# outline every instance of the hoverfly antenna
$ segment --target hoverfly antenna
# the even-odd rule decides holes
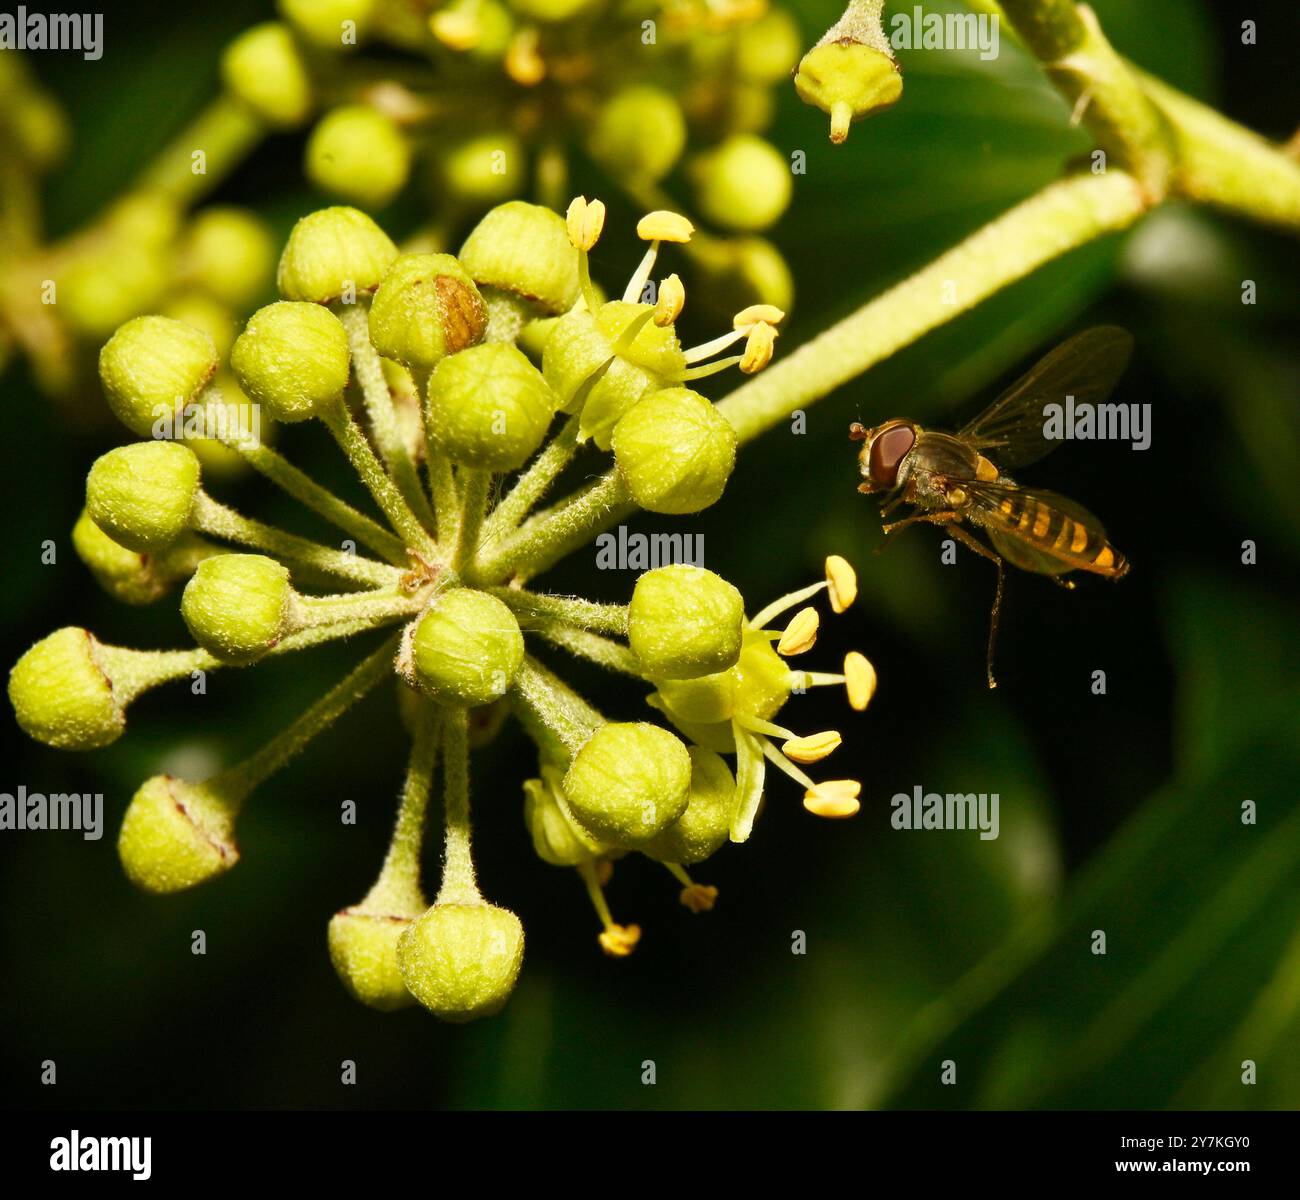
[[[849,428],[849,440],[854,442],[865,441],[868,436],[868,431],[866,427],[859,422],[852,422]]]

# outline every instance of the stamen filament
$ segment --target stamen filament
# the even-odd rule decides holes
[[[790,609],[816,595],[828,587],[827,582],[824,580],[778,598],[750,619],[747,624],[748,628],[755,631],[762,630],[775,618],[782,615]]]

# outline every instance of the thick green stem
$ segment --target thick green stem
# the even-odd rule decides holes
[[[557,621],[583,629],[619,636],[627,636],[628,611],[626,606],[598,603],[574,597],[541,594],[508,587],[490,587],[485,590],[500,599],[521,618],[536,618]]]
[[[461,572],[479,548],[492,478],[491,471],[475,468],[462,468],[461,511],[456,533],[456,546],[453,562],[456,569]]]
[[[538,573],[582,544],[597,527],[630,504],[630,495],[622,478],[616,470],[611,470],[586,488],[531,519],[511,537],[496,545],[485,545],[472,566],[473,577],[485,583],[498,583],[514,578],[526,579]]]
[[[420,882],[420,862],[428,801],[431,789],[441,731],[438,709],[431,703],[421,700],[416,715],[413,745],[402,793],[396,825],[379,877],[357,909],[379,915],[416,917],[427,908]]]
[[[525,627],[551,644],[601,667],[640,679],[644,677],[640,661],[630,648],[600,635],[559,621],[549,620]]]
[[[477,885],[471,847],[468,729],[468,712],[463,707],[449,708],[443,723],[445,820],[446,835],[442,882],[434,904],[478,905],[484,903]]]
[[[551,672],[530,656],[526,657],[514,681],[512,693],[517,704],[523,707],[531,720],[542,727],[561,744],[570,756],[578,751],[603,720],[601,714]]]
[[[577,452],[580,414],[573,414],[518,479],[510,492],[494,509],[484,526],[483,541],[488,543],[502,539],[514,531],[572,460]]]
[[[428,589],[423,589],[417,593],[407,591],[399,586],[362,593],[348,593],[327,596],[295,595],[293,603],[292,626],[296,629],[317,628],[323,626],[362,622],[375,628],[414,615],[427,603]]]
[[[435,435],[435,426],[429,392],[429,385],[432,372],[428,369],[418,368],[412,370],[425,428],[426,455],[426,470],[436,518],[434,527],[439,542],[450,546],[454,539],[460,511],[459,496],[451,462],[439,448]]]
[[[370,340],[368,320],[368,305],[360,301],[350,304],[335,304],[334,309],[347,332],[353,372],[361,391],[374,440],[395,484],[414,513],[429,527],[434,527],[434,514],[423,489],[400,427],[381,359]]]
[[[285,558],[338,577],[373,587],[393,586],[401,576],[401,571],[394,566],[318,544],[242,515],[200,491],[196,496],[191,514],[193,528],[207,534],[267,552],[274,557]]]
[[[265,134],[265,126],[243,103],[228,95],[222,95],[215,100],[186,127],[153,161],[141,176],[138,185],[143,189],[160,191],[181,204],[192,204],[209,192],[231,171],[237,166]],[[203,160],[195,160],[195,151],[202,151]],[[195,167],[199,161],[204,170],[196,172]]]
[[[991,222],[920,271],[884,293],[743,385],[717,406],[745,443],[931,331],[1055,258],[1102,235],[1127,228],[1147,210],[1143,191],[1129,174],[1113,169],[1101,175],[1082,174],[1059,180]]]

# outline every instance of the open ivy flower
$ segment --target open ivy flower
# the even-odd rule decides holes
[[[101,351],[100,374],[111,409],[131,431],[148,435],[179,408],[223,404],[227,368],[246,397],[282,426],[319,420],[371,495],[371,512],[349,505],[242,428],[229,431],[228,449],[342,533],[347,549],[286,532],[241,514],[208,494],[202,464],[185,441],[145,440],[108,452],[92,466],[74,544],[102,585],[127,603],[148,604],[175,590],[195,648],[152,652],[107,646],[83,629],[63,628],[37,644],[12,668],[8,695],[28,734],[61,749],[94,749],[121,737],[135,696],[197,670],[240,668],[328,641],[384,635],[342,680],[250,757],[202,781],[156,776],[143,782],[127,809],[117,845],[128,878],[151,893],[177,892],[226,873],[239,862],[238,814],[255,790],[371,689],[395,679],[413,742],[392,843],[374,887],[329,921],[329,953],[344,984],[360,1001],[384,1011],[417,1001],[449,1022],[493,1014],[509,997],[523,962],[524,930],[518,917],[483,898],[471,854],[470,746],[513,711],[538,747],[538,775],[525,784],[524,823],[542,861],[575,868],[594,902],[607,955],[630,954],[641,930],[614,922],[603,892],[616,858],[638,852],[666,865],[691,911],[708,911],[718,894],[686,870],[752,832],[770,760],[803,786],[809,812],[839,818],[857,810],[856,783],[812,780],[802,771],[839,745],[838,732],[797,735],[774,722],[790,693],[821,684],[845,684],[852,708],[866,707],[875,679],[864,657],[852,654],[839,675],[791,669],[786,660],[813,649],[818,618],[805,602],[826,591],[836,613],[853,603],[857,581],[843,558],[827,560],[826,579],[746,617],[741,593],[713,572],[675,565],[642,574],[626,607],[546,594],[525,584],[632,504],[671,515],[700,511],[720,498],[735,461],[736,432],[691,383],[730,365],[752,374],[770,361],[781,312],[766,306],[744,309],[721,338],[683,350],[674,328],[687,296],[674,275],[645,295],[663,247],[690,239],[690,222],[662,210],[640,222],[647,253],[620,300],[602,303],[590,279],[588,254],[603,230],[603,206],[576,200],[566,216],[515,201],[489,212],[457,255],[402,253],[368,216],[347,207],[313,212],[295,226],[279,264],[280,300],[256,312],[224,357],[206,334],[173,318],[142,316],[121,326]],[[631,677],[636,711],[646,696],[674,727],[601,714],[536,655],[557,648]],[[445,826],[442,880],[430,904],[420,878],[426,807],[436,775],[442,775]],[[613,459],[605,477],[540,508],[562,471],[580,452]]]

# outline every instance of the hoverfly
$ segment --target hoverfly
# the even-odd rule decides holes
[[[1109,542],[1100,522],[1080,505],[1052,491],[1021,487],[1003,472],[1036,462],[1061,443],[1046,436],[1044,406],[1073,395],[1076,405],[1103,403],[1124,371],[1132,349],[1132,336],[1117,327],[1101,326],[1081,332],[1056,348],[955,435],[931,431],[910,420],[894,419],[869,429],[856,422],[850,426],[849,439],[864,443],[858,454],[861,493],[886,495],[881,510],[882,519],[903,502],[924,511],[883,526],[887,541],[907,526],[922,522],[939,525],[970,549],[995,563],[998,575],[990,622],[987,664],[989,688],[996,687],[993,659],[1004,586],[1004,564],[1048,576],[1070,590],[1075,584],[1059,577],[1077,569],[1117,580],[1129,571],[1129,561]],[[962,524],[966,522],[987,534],[987,546]]]

